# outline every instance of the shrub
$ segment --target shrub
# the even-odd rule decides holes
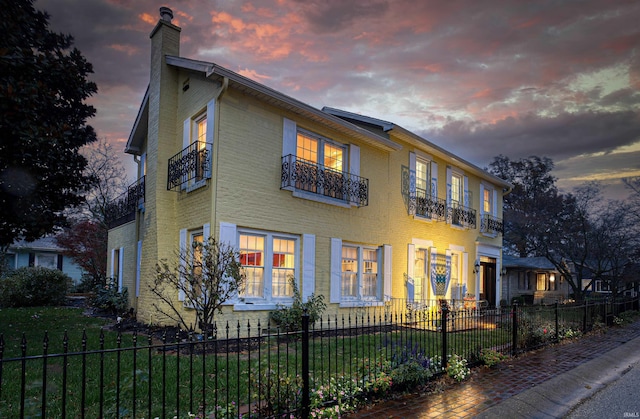
[[[90,302],[93,307],[99,310],[115,315],[124,313],[127,309],[128,305],[128,293],[126,287],[119,293],[117,285],[112,277],[106,281],[106,284],[96,287],[95,293]]]
[[[492,367],[507,359],[507,357],[501,353],[497,351],[489,349],[482,349],[480,352],[480,359],[484,365],[488,367]]]
[[[470,374],[470,370],[467,365],[467,361],[459,355],[455,354],[450,356],[446,370],[448,376],[460,382],[468,378]]]
[[[302,330],[302,316],[305,311],[308,313],[310,325],[317,321],[322,313],[326,308],[323,295],[319,295],[311,294],[307,302],[302,302],[302,297],[295,281],[295,277],[289,277],[288,279],[293,291],[293,302],[291,306],[287,306],[280,304],[277,305],[277,310],[270,313],[270,316],[273,322],[284,331],[290,332]]]
[[[61,305],[65,303],[66,296],[69,285],[71,281],[70,277],[56,269],[51,269],[40,267],[23,267],[12,272],[5,278],[0,281],[0,307],[21,307],[42,306]]]

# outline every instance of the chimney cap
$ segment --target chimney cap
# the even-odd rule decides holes
[[[159,8],[161,20],[171,23],[172,17],[173,19],[173,14],[172,10],[168,7],[162,7]]]

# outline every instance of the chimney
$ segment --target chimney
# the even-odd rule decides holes
[[[161,20],[166,21],[164,22],[170,23],[173,17],[173,13],[171,9],[168,7],[164,7],[164,6],[159,9]]]

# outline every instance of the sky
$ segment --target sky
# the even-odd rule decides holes
[[[188,0],[161,2],[145,0],[36,0],[35,8],[49,12],[51,30],[73,35],[77,47],[95,68],[91,79],[98,84],[98,93],[89,100],[98,112],[88,123],[119,152],[123,150],[149,80],[150,33],[159,19],[159,6],[171,7],[175,24],[181,27],[181,56],[216,63],[318,108],[328,106],[393,122],[483,168],[501,153],[513,160],[536,155],[552,158],[558,187],[565,192],[590,180],[600,180],[607,198],[625,198],[628,194],[620,179],[640,174],[640,0],[629,0]],[[123,157],[133,181],[132,156]]]

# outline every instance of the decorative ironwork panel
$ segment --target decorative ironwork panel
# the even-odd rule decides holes
[[[431,280],[434,291],[437,296],[444,296],[446,292],[450,274],[450,266],[447,260],[446,255],[440,254],[431,255],[436,259],[432,261],[431,266]]]
[[[201,142],[194,142],[168,160],[168,173],[167,190],[172,190],[180,188],[185,184],[191,181],[198,181],[210,178],[211,159],[210,144]]]
[[[135,219],[135,212],[145,201],[145,178],[144,176],[136,182],[130,185],[125,193],[115,200],[107,205],[105,209],[106,221],[109,228],[113,228]]]
[[[447,207],[447,222],[453,225],[466,228],[472,229],[476,229],[477,223],[476,210],[471,208],[460,205],[454,205]]]
[[[491,215],[487,214],[481,214],[480,230],[482,233],[491,234],[503,234],[504,228],[504,224],[502,220]]]
[[[415,213],[417,215],[429,218],[440,221],[446,221],[446,202],[444,199],[433,197],[416,197],[416,208]]]
[[[368,206],[368,179],[350,173],[338,171],[310,161],[299,158],[293,155],[287,155],[282,158],[281,189],[291,189],[313,193],[359,206]]]

